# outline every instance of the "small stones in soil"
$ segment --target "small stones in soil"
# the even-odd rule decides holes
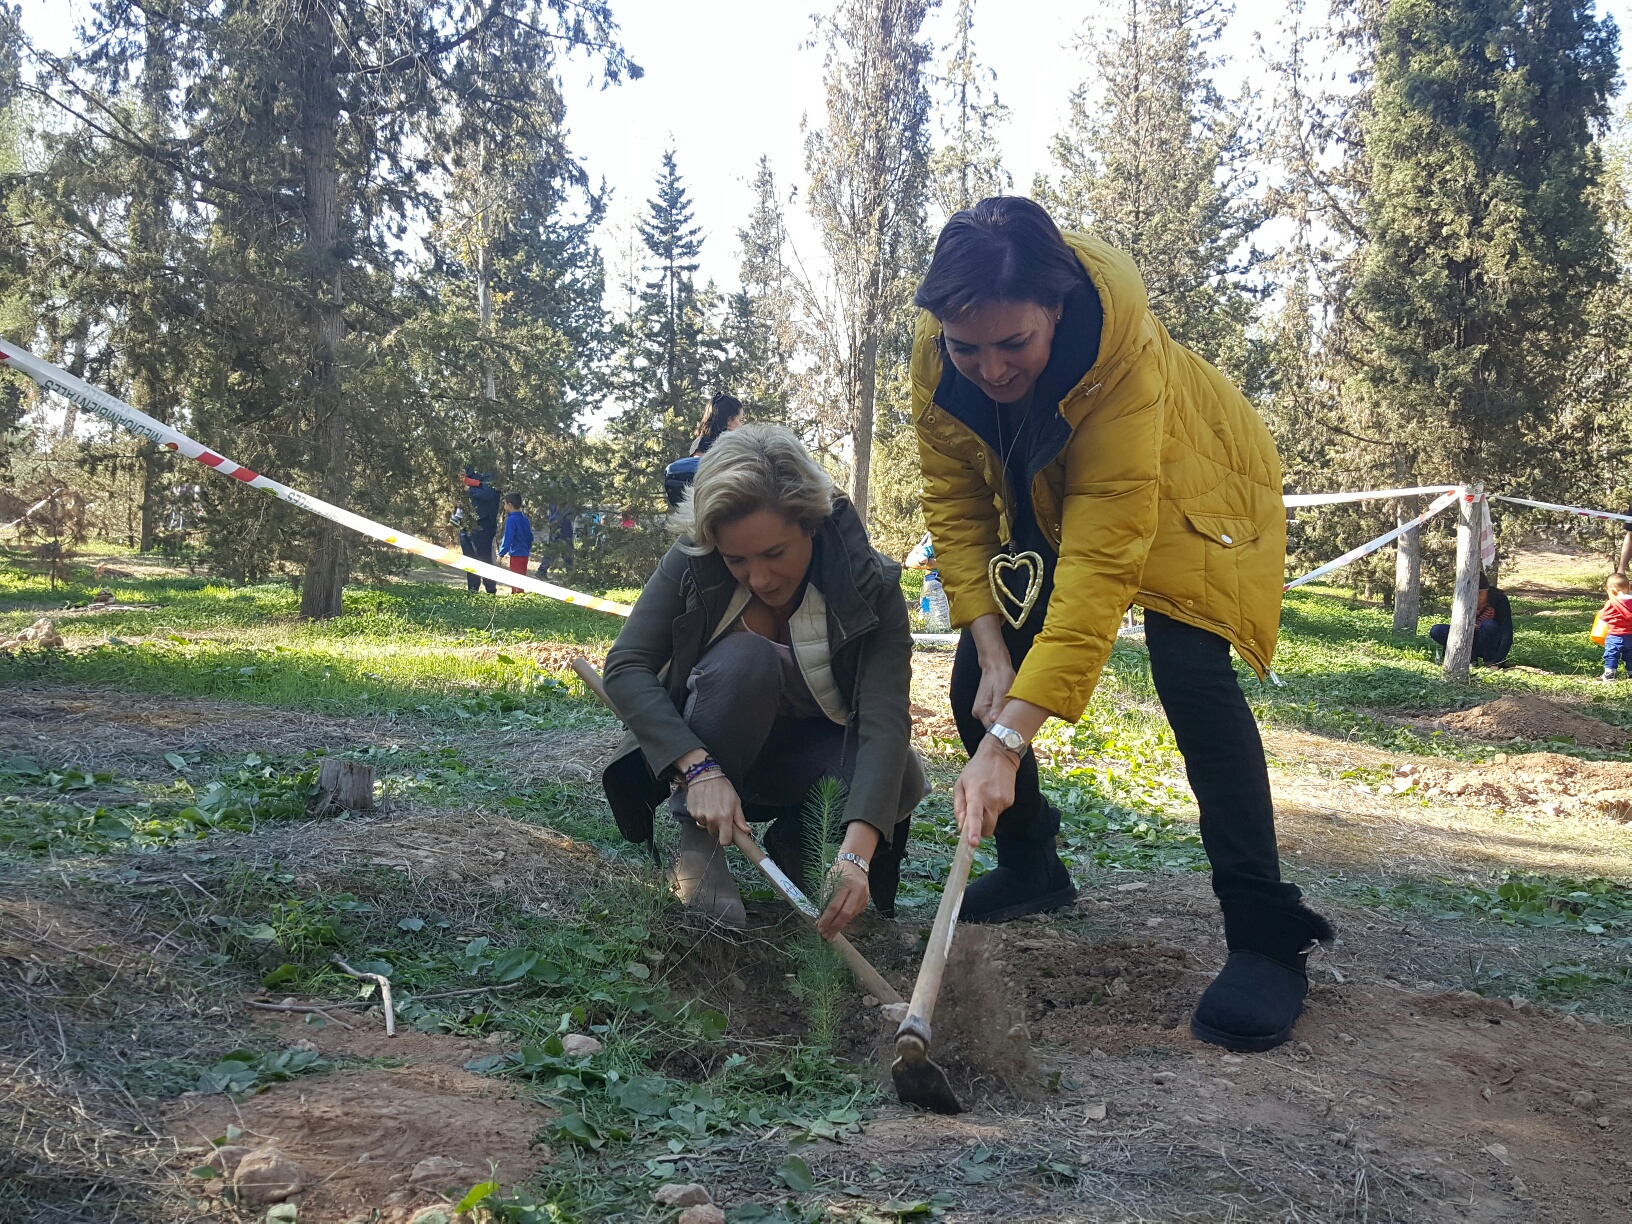
[[[248,1152],[239,1162],[232,1182],[240,1201],[250,1206],[261,1206],[279,1202],[299,1192],[303,1183],[303,1175],[298,1165],[275,1148],[267,1147]]]
[[[572,1057],[589,1057],[603,1050],[603,1044],[595,1038],[587,1035],[573,1033],[562,1038],[562,1046],[565,1054]]]
[[[1177,1078],[1177,1073],[1170,1071],[1160,1071],[1153,1074],[1153,1080],[1157,1085],[1167,1086],[1173,1084]]]
[[[1085,1119],[1090,1122],[1097,1122],[1105,1120],[1107,1113],[1107,1104],[1102,1101],[1088,1104],[1085,1108]]]
[[[1584,1090],[1579,1090],[1571,1094],[1570,1099],[1572,1106],[1585,1110],[1591,1110],[1597,1103],[1597,1099],[1594,1093]]]
[[[666,1207],[688,1207],[711,1204],[713,1199],[705,1187],[697,1183],[686,1184],[670,1183],[662,1186],[654,1193],[653,1198],[658,1205]]]
[[[712,1204],[702,1204],[686,1208],[679,1216],[678,1224],[726,1224],[726,1216],[720,1208]]]

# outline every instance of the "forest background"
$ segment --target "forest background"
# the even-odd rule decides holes
[[[567,80],[626,90],[642,76],[609,0],[251,0],[103,0],[86,6],[67,50],[30,43],[20,9],[0,7],[0,333],[248,465],[391,525],[445,539],[462,465],[484,467],[530,503],[632,513],[639,527],[578,558],[581,584],[638,584],[663,548],[661,467],[684,452],[712,391],[736,393],[752,416],[798,429],[865,509],[879,546],[901,556],[922,530],[905,379],[913,293],[943,219],[986,195],[1020,190],[1133,254],[1162,323],[1239,383],[1276,431],[1290,491],[1481,481],[1497,491],[1620,510],[1632,493],[1625,405],[1632,390],[1632,161],[1616,105],[1621,47],[1615,23],[1584,0],[1337,0],[1329,10],[1254,8],[1255,39],[1229,5],[1201,0],[1110,0],[1082,5],[1046,169],[1015,183],[1004,83],[983,63],[976,0],[841,0],[809,20],[807,46],[775,52],[820,65],[821,103],[804,117],[799,165],[741,149],[753,199],[731,234],[699,224],[679,141],[653,167],[649,199],[622,214],[574,141]],[[107,538],[190,558],[243,581],[287,574],[312,617],[339,613],[348,576],[400,571],[407,557],[201,473],[0,375],[0,520],[64,490],[24,531]],[[1298,515],[1292,564],[1325,560],[1413,510],[1410,502],[1347,504]],[[1603,526],[1498,511],[1505,540],[1533,529],[1603,538]],[[1392,598],[1394,558],[1386,550],[1346,572],[1364,593]],[[1429,584],[1448,585],[1450,523],[1422,533]],[[704,244],[732,244],[733,285],[704,274]]]

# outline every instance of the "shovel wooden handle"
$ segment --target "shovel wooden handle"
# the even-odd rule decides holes
[[[813,925],[821,912],[786,875],[749,833],[738,829],[735,838],[735,845],[766,877],[777,891]],[[898,1004],[903,1002],[902,997],[871,965],[869,961],[840,933],[827,941],[844,959],[862,987],[882,1004]]]
[[[928,947],[917,977],[906,1017],[897,1035],[911,1031],[921,1036],[927,1049],[931,1022],[976,849],[960,829],[958,847],[953,859],[929,939]]]
[[[821,913],[782,871],[749,833],[738,829],[735,839],[736,846],[766,877],[781,896],[813,924]],[[903,1002],[901,995],[876,971],[862,954],[841,934],[826,941],[840,953],[863,988],[882,1004],[899,1004]],[[582,655],[571,659],[571,668],[615,715],[616,711],[607,693],[600,673]]]
[[[616,714],[616,710],[607,694],[602,677],[595,667],[584,656],[575,656],[571,661],[570,666],[583,682],[602,702],[610,711]]]

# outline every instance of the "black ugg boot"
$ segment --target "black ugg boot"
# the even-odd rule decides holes
[[[1000,821],[995,838],[999,866],[968,885],[959,920],[970,923],[1002,923],[1033,914],[1054,911],[1072,904],[1078,893],[1055,847],[1061,814],[1051,806],[1045,806],[1036,820],[1020,833],[1005,829]]]
[[[1225,906],[1226,936],[1231,951],[1225,966],[1203,994],[1192,1017],[1191,1030],[1196,1039],[1239,1052],[1262,1052],[1279,1046],[1289,1039],[1309,989],[1306,971],[1308,953],[1319,943],[1330,943],[1336,934],[1328,920],[1301,904],[1295,912],[1273,911],[1256,906]]]

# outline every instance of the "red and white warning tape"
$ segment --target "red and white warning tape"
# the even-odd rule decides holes
[[[83,409],[114,424],[276,498],[402,550],[462,571],[582,607],[628,617],[631,606],[572,590],[462,555],[457,551],[386,526],[292,488],[215,453],[189,437],[8,342],[0,341],[0,363],[23,372],[46,390],[55,391]]]
[[[1386,545],[1413,528],[1421,525],[1430,518],[1457,502],[1460,492],[1459,488],[1453,487],[1440,495],[1416,518],[1352,550],[1306,574],[1286,584],[1283,590],[1290,590],[1315,580],[1360,558]]]

